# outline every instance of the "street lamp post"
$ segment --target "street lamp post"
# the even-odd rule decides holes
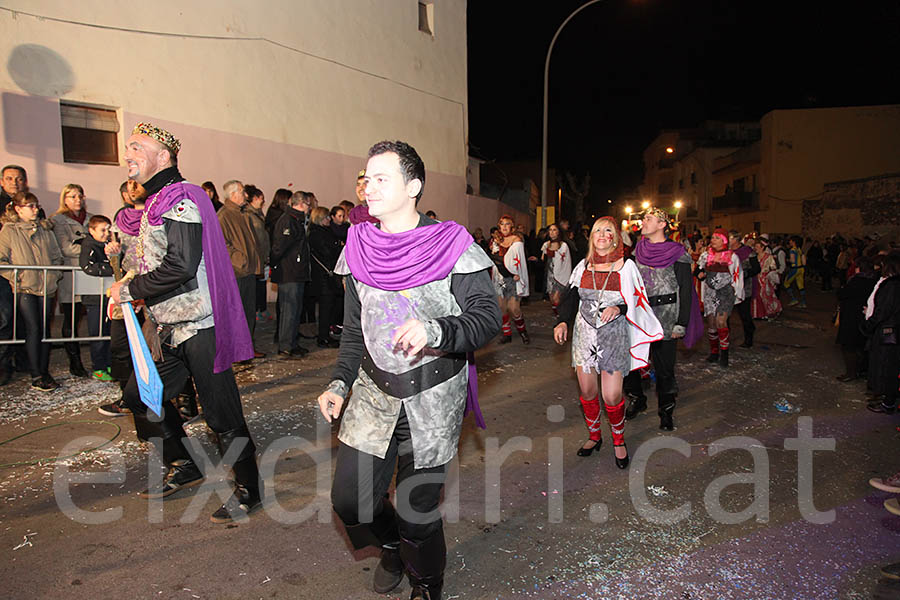
[[[584,9],[593,4],[603,1],[604,0],[590,0],[572,12],[558,28],[552,39],[546,55],[544,75],[543,102],[543,131],[542,154],[541,197],[541,224],[546,225],[543,221],[546,217],[547,200],[546,196],[547,190],[547,157],[548,135],[548,93],[549,71],[550,60],[553,48],[558,37],[563,29],[569,22],[572,18]]]

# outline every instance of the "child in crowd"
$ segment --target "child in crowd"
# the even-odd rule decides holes
[[[118,254],[120,246],[115,242],[110,242],[111,221],[103,215],[93,215],[88,222],[89,235],[83,239],[80,257],[80,267],[85,273],[97,277],[112,277],[113,269],[107,253]],[[105,295],[95,294],[91,295],[82,295],[82,304],[86,307],[88,331],[91,337],[108,336],[110,332],[110,323],[107,313],[107,299]],[[90,345],[93,379],[101,381],[112,381],[113,379],[109,371],[110,363],[110,341],[92,341]]]

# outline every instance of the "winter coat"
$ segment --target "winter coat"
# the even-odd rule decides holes
[[[898,385],[898,370],[900,370],[900,330],[900,275],[883,280],[875,294],[873,315],[863,322],[863,332],[869,336],[869,352],[868,383],[876,394],[896,393]]]
[[[309,246],[306,233],[307,214],[290,207],[278,220],[273,231],[270,261],[272,271],[271,280],[275,283],[286,283],[307,282],[311,280]]]
[[[257,249],[262,262],[264,266],[268,265],[270,252],[270,240],[262,211],[254,208],[248,205],[245,210],[257,241]]]
[[[319,225],[311,225],[309,233],[310,260],[311,274],[310,293],[315,296],[342,295],[343,288],[340,276],[333,275],[334,268],[343,248],[341,241],[330,228]],[[326,268],[331,272],[331,276],[326,272]]]
[[[92,215],[86,212],[83,224],[73,218],[66,212],[52,215],[50,219],[53,224],[53,231],[63,256],[65,265],[78,266],[81,250],[80,241],[89,235],[87,225]],[[63,272],[58,291],[58,303],[72,303],[72,272]],[[75,295],[74,302],[80,302],[81,298]]]
[[[252,228],[248,214],[233,202],[227,200],[217,213],[236,278],[240,279],[252,275],[262,275],[263,261],[259,254],[256,237]]]
[[[46,220],[27,222],[18,220],[13,222],[4,221],[2,230],[0,230],[0,264],[29,266],[63,265],[63,257],[56,238],[52,232],[52,223]],[[18,292],[42,296],[44,292],[44,275],[42,271],[34,270],[22,270],[18,272]],[[61,276],[61,271],[47,271],[46,293],[48,297],[56,293],[59,280]],[[9,281],[11,286],[16,290],[14,270],[3,270],[0,274]]]
[[[108,256],[105,251],[106,242],[99,242],[89,235],[81,242],[81,251],[79,263],[82,270],[89,275],[97,277],[113,277],[113,269]],[[89,295],[81,295],[82,303],[86,305],[96,305],[100,304],[100,298],[99,294],[93,294]],[[96,286],[99,292],[99,283]]]
[[[866,337],[861,330],[864,319],[864,311],[869,297],[877,281],[874,275],[857,274],[849,279],[845,285],[836,292],[839,303],[839,320],[837,338],[838,344],[859,348],[865,347]]]

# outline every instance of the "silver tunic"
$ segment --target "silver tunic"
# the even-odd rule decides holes
[[[678,317],[681,299],[679,293],[679,287],[675,273],[674,264],[664,268],[655,268],[641,263],[635,258],[635,263],[642,277],[648,297],[675,294],[677,299],[674,303],[658,305],[653,307],[653,311],[663,328],[665,340],[670,340],[672,332]],[[690,266],[691,258],[685,253],[675,262],[682,262]]]
[[[177,346],[193,336],[200,330],[212,327],[214,323],[212,307],[205,267],[205,258],[201,258],[196,275],[198,288],[178,295],[158,303],[149,308],[154,320],[161,325],[168,325],[173,327],[171,344]],[[160,265],[167,252],[168,242],[164,222],[157,226],[147,225],[144,233],[143,246],[144,255],[137,263],[137,274],[141,275],[152,271]],[[188,223],[202,223],[201,216],[195,204],[189,199],[185,198],[162,215],[163,222],[167,219]],[[123,301],[129,301],[133,299],[127,286],[122,286],[121,297]]]
[[[343,416],[339,434],[340,441],[358,450],[383,458],[386,454],[402,405],[409,421],[415,468],[419,469],[440,466],[452,460],[457,451],[467,393],[468,369],[464,367],[452,377],[436,386],[401,400],[383,392],[361,367],[353,384],[352,393]],[[449,275],[443,279],[403,291],[388,291],[375,288],[354,280],[361,306],[361,328],[366,349],[378,369],[399,375],[427,364],[444,354],[432,348],[440,343],[440,328],[432,320],[440,317],[461,315],[462,311],[450,289],[452,275],[477,272],[492,267],[492,262],[477,244],[472,244],[460,257]],[[407,357],[404,352],[396,350],[391,342],[395,329],[410,318],[425,322],[428,340],[425,350],[416,356]],[[342,396],[347,394],[346,385],[340,381],[333,381],[328,389]],[[351,274],[342,253],[334,270],[341,275]]]

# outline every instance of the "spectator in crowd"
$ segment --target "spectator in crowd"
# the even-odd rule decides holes
[[[218,193],[214,184],[212,181],[206,181],[201,185],[202,189],[206,192],[210,199],[216,212],[222,207],[222,202],[220,201]]]
[[[252,339],[255,330],[256,314],[256,281],[262,274],[263,260],[259,253],[257,241],[249,217],[243,209],[247,202],[247,194],[242,183],[237,180],[230,180],[223,187],[226,199],[218,213],[218,218],[229,254],[236,279],[240,296],[248,326]],[[265,357],[263,353],[254,350],[254,358]]]
[[[28,184],[26,171],[23,167],[16,165],[5,165],[0,173],[0,215],[2,215],[6,206],[18,192],[28,192]],[[38,216],[43,219],[43,214]]]
[[[435,211],[431,210],[430,210],[425,213],[425,216],[429,218],[434,220],[438,220]]]
[[[285,211],[289,205],[292,193],[289,189],[280,188],[276,190],[271,203],[266,212],[265,219],[265,225],[269,236],[270,246],[273,239],[275,226],[278,220]]]
[[[877,280],[872,261],[862,256],[858,262],[859,271],[850,278],[836,293],[839,302],[837,315],[838,323],[837,343],[840,344],[845,365],[844,373],[836,377],[839,381],[845,382],[855,380],[866,367],[865,350],[866,338],[862,331],[867,300],[871,294]]]
[[[330,210],[330,229],[334,234],[342,243],[346,243],[347,235],[350,225],[346,217],[347,213],[343,206],[337,205]]]
[[[18,192],[28,192],[27,173],[23,167],[16,165],[6,165],[0,172],[0,224],[2,224],[2,217],[5,213],[5,208]],[[0,339],[7,340],[13,338],[13,292],[6,278],[0,277]],[[15,345],[4,348],[2,364],[0,364],[0,385],[8,382],[15,368],[11,357],[15,357],[19,370],[24,370],[24,366],[28,361],[24,351],[21,345]],[[39,209],[38,219],[44,219],[43,209]]]
[[[841,243],[839,251],[835,263],[835,268],[838,279],[839,287],[843,287],[847,281],[847,273],[850,263],[850,250],[847,244]]]
[[[349,224],[349,213],[356,205],[352,202],[345,200],[342,201],[337,205],[341,207],[345,210],[345,219]]]
[[[310,260],[306,229],[312,194],[299,190],[292,195],[289,206],[275,225],[271,251],[272,281],[278,285],[278,296],[277,301],[279,309],[278,336],[278,355],[287,358],[301,358],[309,351],[298,344],[299,327],[305,288],[310,279]]]
[[[89,235],[82,240],[79,264],[82,270],[89,275],[96,277],[112,277],[113,269],[108,255],[118,255],[121,249],[118,243],[110,241],[111,221],[104,215],[93,215],[88,222]],[[110,335],[110,321],[107,315],[107,296],[99,294],[100,286],[98,282],[98,294],[82,295],[82,302],[86,309],[88,334],[93,337]],[[92,367],[92,378],[101,381],[112,381],[113,377],[110,373],[110,341],[91,341],[90,348]]]
[[[333,326],[337,325],[338,307],[342,303],[343,289],[341,278],[333,272],[344,245],[330,227],[330,218],[329,211],[321,206],[311,211],[311,225],[309,229],[309,246],[311,262],[311,274],[310,287],[312,297],[316,300],[319,307],[317,345],[322,348],[334,348],[339,346],[338,341],[329,337]]]
[[[358,200],[358,204],[364,206],[366,205],[365,194],[366,185],[365,174],[365,169],[359,171],[356,184],[355,192]]]
[[[64,258],[64,264],[78,267],[81,251],[81,242],[87,235],[87,224],[92,215],[86,211],[83,187],[77,184],[68,184],[61,190],[59,208],[51,218],[53,225],[53,232]],[[77,336],[84,310],[80,296],[73,295],[73,274],[65,270],[59,284],[57,297],[62,317],[61,337]],[[77,377],[88,377],[89,375],[82,363],[79,343],[74,341],[64,342],[64,347],[68,356],[70,373]]]
[[[898,388],[900,384],[900,321],[900,253],[894,252],[884,257],[881,269],[881,275],[867,301],[862,329],[869,339],[868,383],[876,398],[867,406],[871,411],[889,414],[895,413],[897,408]]]
[[[52,391],[60,387],[49,372],[50,344],[41,340],[45,337],[44,323],[51,323],[52,297],[56,292],[60,275],[58,271],[21,270],[17,272],[10,269],[0,273],[15,286],[19,321],[24,324],[25,346],[32,380],[31,387],[41,391]],[[63,264],[63,257],[56,238],[51,231],[52,225],[48,220],[38,218],[39,204],[37,197],[29,192],[18,192],[8,204],[2,217],[4,226],[0,230],[0,264],[38,266]]]
[[[256,320],[265,321],[267,317],[267,284],[270,249],[270,240],[265,224],[262,208],[265,202],[265,195],[258,187],[248,184],[245,188],[248,198],[248,203],[245,208],[249,220],[257,243],[257,250],[263,265],[261,273],[256,280],[255,297]]]

